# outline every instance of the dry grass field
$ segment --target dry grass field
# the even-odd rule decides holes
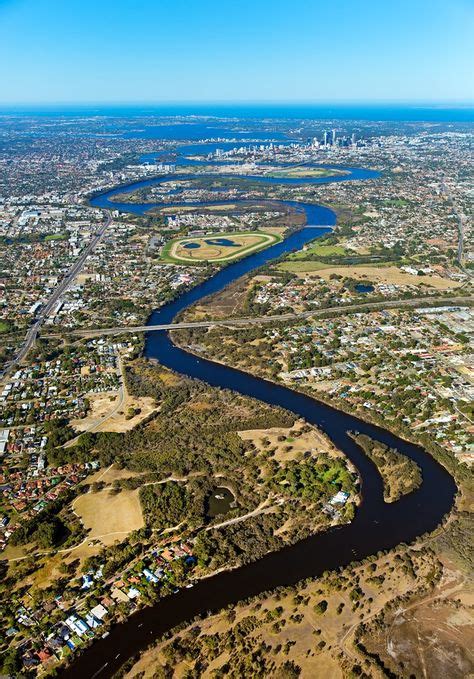
[[[238,209],[238,205],[234,204],[225,203],[220,205],[216,205],[198,206],[194,205],[190,206],[176,206],[160,208],[156,208],[153,212],[159,213],[164,215],[169,214],[179,214],[199,211],[200,212],[226,212]]]
[[[233,676],[246,676],[237,664],[245,662],[249,642],[259,660],[260,676],[284,678],[298,676],[292,673],[285,673],[284,663],[291,661],[299,670],[299,676],[303,679],[323,678],[336,679],[353,676],[349,671],[356,665],[361,665],[370,679],[379,679],[382,675],[376,668],[365,663],[353,645],[353,635],[360,622],[373,619],[389,601],[416,589],[417,585],[412,576],[406,572],[404,560],[397,560],[393,554],[376,560],[373,569],[363,564],[300,586],[296,590],[268,595],[253,603],[239,604],[230,612],[224,611],[191,625],[167,641],[161,642],[146,652],[126,675],[127,679],[150,679],[155,676],[161,676],[162,667],[167,666],[173,679],[193,675],[196,661],[203,663],[198,675],[205,678],[216,676],[214,672],[219,669],[225,673],[227,667],[235,668]],[[410,556],[410,561],[420,582],[430,575],[432,559],[416,552]],[[196,648],[196,655],[173,651],[173,639],[179,639],[178,649]],[[318,604],[325,600],[327,608],[323,613],[318,609]],[[231,629],[235,633],[226,644]],[[360,592],[360,598],[354,598],[354,591]],[[238,631],[241,626],[249,631]],[[384,573],[383,583],[378,579]]]
[[[131,430],[157,409],[154,399],[150,397],[136,397],[121,391],[110,391],[96,394],[88,394],[88,399],[90,403],[90,410],[85,418],[72,420],[71,425],[78,433],[89,431],[97,432],[102,431],[123,433]]]
[[[79,516],[85,528],[90,529],[88,539],[92,540],[97,539],[107,546],[118,540],[122,540],[131,532],[145,526],[138,494],[140,490],[123,490],[116,494],[107,489],[97,492],[90,492],[78,497],[73,505],[75,513]]]
[[[335,457],[342,457],[342,454],[323,433],[314,427],[307,425],[304,420],[297,420],[292,428],[275,428],[240,431],[239,436],[245,441],[251,441],[259,451],[262,447],[262,441],[269,441],[267,448],[275,449],[273,456],[276,460],[283,462],[298,459],[306,452],[310,452],[315,455],[321,452],[327,453]]]
[[[86,478],[85,483],[91,484],[97,482],[102,482],[108,485],[112,485],[114,481],[136,477],[141,475],[139,472],[135,472],[127,469],[121,469],[113,464],[105,469],[100,469]]]
[[[316,178],[338,176],[348,175],[349,172],[334,168],[314,167],[309,167],[304,165],[300,165],[273,171],[268,173],[268,176],[276,178]]]
[[[302,278],[310,278],[316,276],[328,280],[334,274],[344,277],[350,277],[358,280],[386,284],[392,284],[400,286],[425,286],[440,290],[444,290],[457,288],[462,284],[449,279],[431,275],[419,276],[407,273],[394,266],[336,266],[328,265],[315,261],[295,261],[282,263],[279,268],[295,273]]]

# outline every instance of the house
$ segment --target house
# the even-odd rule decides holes
[[[93,584],[93,580],[90,574],[87,574],[82,576],[82,580],[83,580],[81,587],[81,589],[89,589]]]
[[[139,597],[140,596],[140,592],[136,588],[132,587],[127,591],[128,598],[132,600]]]
[[[71,615],[65,620],[65,624],[75,633],[79,636],[86,634],[89,628],[87,624],[82,620],[73,615]]]
[[[39,659],[42,663],[44,663],[51,658],[51,654],[49,650],[47,649],[43,649],[39,651],[38,651],[37,655]]]
[[[107,608],[102,604],[98,604],[98,605],[91,609],[90,613],[94,616],[97,620],[102,621],[107,614],[108,612]]]
[[[163,551],[161,554],[161,558],[169,562],[174,560],[174,554],[167,548],[163,550]]]
[[[331,506],[332,505],[339,504],[344,504],[346,503],[348,498],[349,498],[349,493],[343,491],[339,491],[330,501]]]
[[[123,590],[118,588],[119,587],[116,587],[112,590],[111,595],[112,599],[113,599],[118,602],[128,602],[129,600],[128,596],[127,595]]]
[[[142,572],[148,582],[155,584],[159,581],[155,574],[151,572],[148,568],[144,568]]]
[[[87,625],[92,629],[96,629],[97,628],[102,624],[98,619],[94,617],[90,611],[85,617]]]

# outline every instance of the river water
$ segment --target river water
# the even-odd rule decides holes
[[[115,626],[105,639],[100,639],[80,655],[62,675],[75,678],[111,676],[125,661],[166,631],[177,625],[209,610],[216,611],[230,604],[282,585],[292,585],[305,578],[318,576],[326,570],[337,568],[381,550],[391,548],[402,542],[410,542],[423,533],[434,529],[453,505],[457,486],[448,472],[420,447],[404,441],[387,431],[289,388],[191,354],[174,345],[166,331],[153,331],[146,336],[145,355],[182,374],[290,410],[321,429],[358,469],[361,481],[362,501],[352,522],[315,535],[245,566],[202,580],[191,589],[184,589],[133,615],[125,623]],[[335,222],[335,214],[325,207],[303,203],[284,203],[305,210],[308,225],[279,243],[228,266],[200,285],[184,293],[176,300],[153,312],[149,324],[168,324],[179,312],[207,295],[217,292],[236,279],[287,252],[299,249],[306,243],[327,231]],[[382,480],[376,468],[347,433],[357,431],[379,440],[415,460],[422,470],[423,482],[419,489],[390,504],[384,502]],[[126,189],[121,187],[91,200],[94,206],[141,213],[155,206],[149,205],[116,204],[112,198]],[[350,168],[351,174],[346,177],[311,179],[310,183],[371,179],[378,175],[374,171]],[[171,177],[129,185],[128,190],[165,182]],[[302,183],[299,179],[286,181],[278,179],[276,183]]]

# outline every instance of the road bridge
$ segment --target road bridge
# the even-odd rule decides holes
[[[167,324],[155,324],[136,326],[120,326],[104,328],[69,330],[59,333],[53,333],[42,336],[46,338],[58,338],[67,336],[84,337],[94,337],[112,335],[145,333],[155,331],[165,331],[187,329],[217,327],[248,327],[256,325],[287,322],[308,318],[321,318],[389,309],[415,308],[435,306],[473,306],[474,298],[471,294],[470,296],[426,296],[409,299],[387,300],[357,304],[343,305],[308,311],[265,316],[207,320],[203,321],[191,321],[175,322]]]

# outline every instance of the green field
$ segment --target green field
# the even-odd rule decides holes
[[[346,254],[346,251],[344,247],[339,245],[327,245],[315,243],[311,245],[306,249],[292,255],[289,259],[294,260],[300,260],[307,259],[308,255],[314,255],[324,257],[334,256],[338,256]]]
[[[319,261],[295,260],[284,262],[276,267],[279,269],[285,271],[296,273],[309,272],[316,271],[324,269],[330,268],[334,265],[323,263]]]
[[[0,334],[3,334],[9,331],[11,327],[8,321],[0,320]]]
[[[165,244],[161,255],[161,259],[168,262],[185,264],[212,262],[220,263],[234,260],[272,245],[282,240],[281,235],[259,231],[246,232],[220,233],[196,237],[187,237],[174,239]],[[231,241],[233,245],[226,245],[218,242],[223,239]]]
[[[56,240],[66,240],[70,237],[68,233],[53,233],[55,234],[49,234],[44,237],[45,242]]]
[[[340,170],[334,168],[312,167],[302,165],[298,166],[295,166],[273,171],[268,173],[267,176],[274,178],[292,178],[296,179],[329,177],[334,176],[340,176],[350,174],[346,171]]]
[[[381,206],[392,207],[402,207],[406,206],[410,204],[409,201],[402,199],[387,199],[389,200],[384,200],[381,204],[383,205]]]

